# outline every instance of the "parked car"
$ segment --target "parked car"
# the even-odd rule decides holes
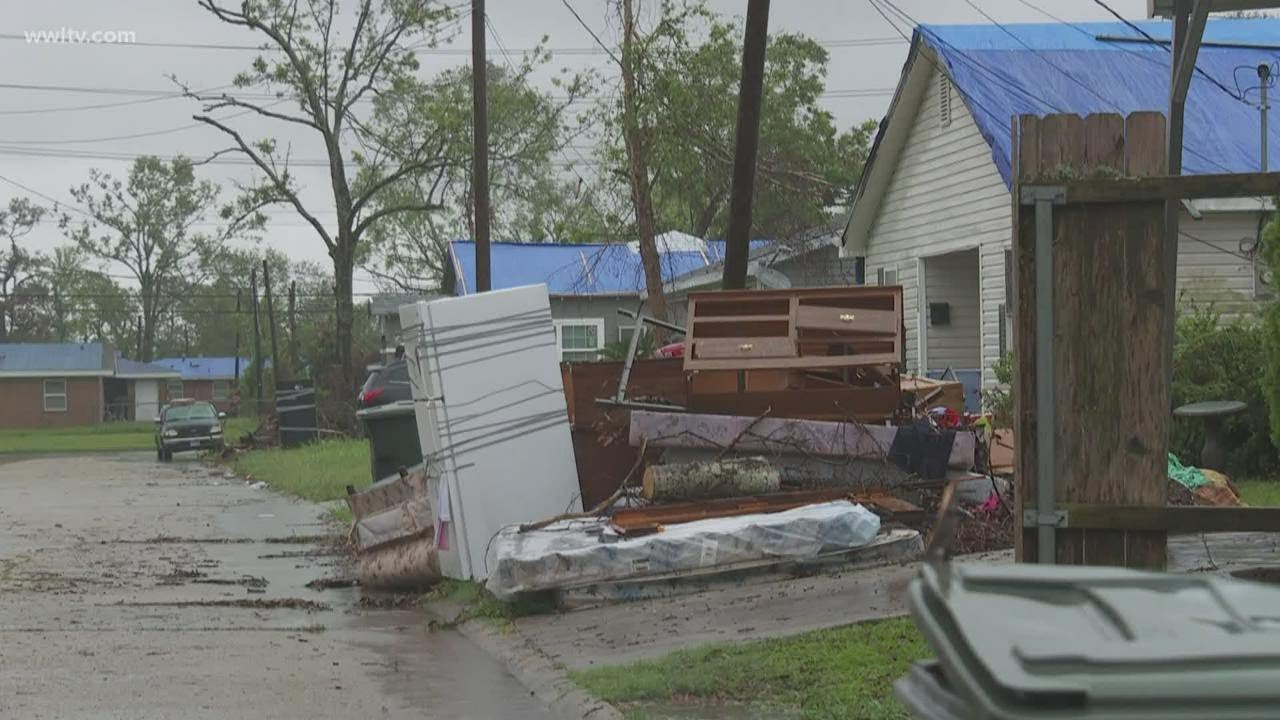
[[[156,420],[155,441],[158,459],[166,462],[171,460],[175,452],[209,450],[221,451],[224,445],[222,420],[226,413],[221,413],[209,402],[187,400],[176,400],[163,408]]]
[[[358,396],[358,408],[370,408],[405,400],[412,400],[412,390],[409,377],[407,363],[404,359],[399,359],[371,372]]]

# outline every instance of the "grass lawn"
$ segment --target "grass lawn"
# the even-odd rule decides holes
[[[297,448],[253,450],[239,455],[234,462],[234,469],[239,474],[263,481],[275,490],[315,502],[323,502],[345,498],[347,484],[359,488],[371,484],[369,446],[366,439],[331,439]],[[343,505],[332,513],[336,519],[348,523],[351,519],[350,510]]]
[[[1236,483],[1242,500],[1248,505],[1257,507],[1280,506],[1280,479],[1268,478],[1270,479],[1245,479]]]
[[[729,645],[714,645],[674,653],[662,659],[572,673],[573,679],[596,696],[619,705],[633,719],[665,717],[664,710],[687,705],[736,705],[752,711],[750,716],[817,718],[858,718],[868,720],[906,717],[905,710],[892,695],[891,683],[905,673],[910,662],[932,655],[910,619],[902,618],[807,633],[796,637]],[[714,717],[732,717],[732,713],[715,713]]]
[[[93,425],[63,428],[0,430],[0,454],[21,453],[25,454],[154,450],[154,424],[150,422],[113,422]],[[256,423],[255,418],[229,418],[225,423],[225,433],[228,438],[234,438],[252,429]]]

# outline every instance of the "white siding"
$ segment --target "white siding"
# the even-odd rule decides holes
[[[924,96],[869,235],[866,266],[869,279],[874,277],[879,267],[896,267],[904,290],[904,308],[907,331],[907,368],[918,372],[920,319],[916,258],[978,246],[985,249],[989,244],[1009,244],[1011,213],[1009,194],[991,158],[990,147],[980,135],[969,113],[952,89],[951,124],[944,126],[939,115],[939,72],[934,68]],[[995,308],[981,302],[982,326],[995,321]],[[989,365],[991,358],[982,356],[983,365]]]
[[[981,329],[979,283],[979,249],[975,249],[926,258],[924,262],[926,304],[923,309],[927,333],[926,360],[929,370],[939,371],[949,367],[956,370],[973,370],[981,367],[980,341]],[[936,325],[931,322],[928,305],[943,302],[948,303],[950,316],[947,325]]]
[[[907,370],[922,373],[919,363],[921,313],[917,264],[919,259],[977,246],[981,271],[980,306],[981,360],[984,385],[995,382],[990,366],[999,357],[1000,307],[1005,301],[1004,250],[1011,246],[1011,202],[1009,193],[968,110],[953,89],[949,125],[941,121],[938,71],[934,68],[905,143],[868,234],[866,264],[868,282],[873,282],[879,268],[895,268],[904,290],[904,318],[907,331]],[[1184,237],[1180,238],[1178,285],[1182,301],[1213,302],[1216,308],[1230,316],[1255,310],[1253,262],[1238,257],[1240,240],[1257,236],[1258,211],[1206,212],[1198,222],[1184,212],[1180,229],[1217,247]],[[941,368],[935,349],[930,351],[929,365]],[[1014,344],[1011,334],[1007,339],[1009,349]],[[894,119],[898,122],[909,120],[905,115]]]

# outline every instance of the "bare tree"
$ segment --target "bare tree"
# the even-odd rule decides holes
[[[360,116],[357,105],[378,95],[419,82],[412,76],[418,65],[414,48],[434,44],[452,10],[432,0],[358,0],[350,13],[341,13],[336,0],[246,0],[231,6],[213,0],[199,0],[199,5],[224,23],[250,30],[262,37],[262,52],[247,70],[234,77],[235,91],[214,95],[184,89],[185,94],[202,102],[203,112],[192,117],[224,133],[233,143],[225,152],[247,155],[262,177],[256,185],[245,187],[234,212],[243,215],[273,204],[288,205],[315,230],[333,263],[336,306],[336,352],[344,390],[356,387],[353,353],[353,273],[366,234],[378,221],[403,213],[434,211],[437,206],[414,198],[395,203],[376,203],[383,191],[440,165],[441,139],[423,136],[408,147],[392,144]],[[323,145],[336,221],[328,227],[303,200],[289,166],[289,152],[272,140],[250,140],[225,119],[211,116],[215,111],[234,108],[312,133]],[[245,90],[264,89],[279,100],[257,100]],[[362,172],[353,176],[347,165],[359,157]],[[272,109],[287,104],[287,110]]]
[[[619,7],[622,23],[621,58],[619,62],[623,82],[622,105],[622,130],[628,163],[628,178],[635,214],[641,260],[644,273],[650,314],[657,319],[664,320],[668,318],[659,251],[656,245],[652,189],[648,163],[651,129],[641,123],[636,74],[639,53],[635,14],[632,0],[622,0]]]
[[[15,310],[21,299],[18,293],[24,286],[38,277],[39,256],[19,245],[18,241],[32,231],[44,214],[44,208],[34,204],[28,198],[12,198],[6,210],[0,210],[0,342],[7,341],[15,320]]]

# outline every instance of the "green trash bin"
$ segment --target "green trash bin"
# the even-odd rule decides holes
[[[374,482],[397,473],[401,467],[409,468],[422,463],[422,454],[417,427],[413,401],[407,400],[358,411],[357,416],[370,443],[370,458],[372,478]]]

